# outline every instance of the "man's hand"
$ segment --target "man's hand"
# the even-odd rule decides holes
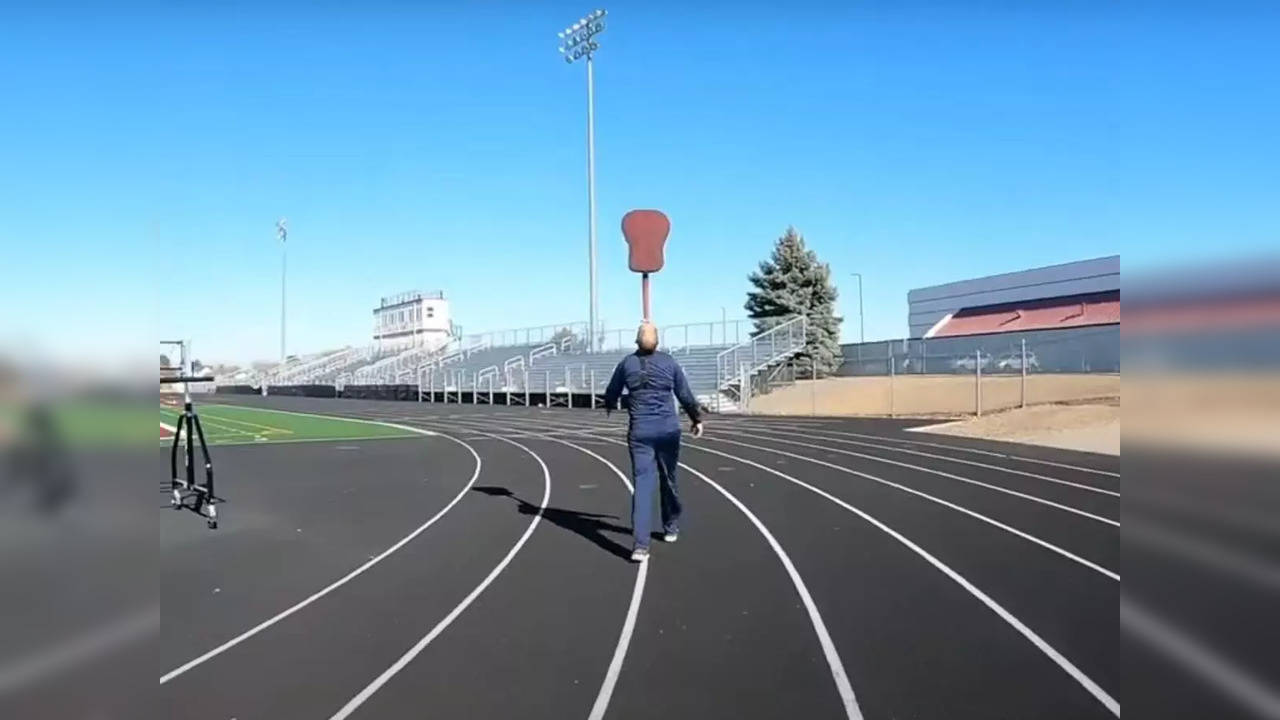
[[[700,421],[692,423],[691,429],[692,435],[696,438],[702,438],[704,430],[704,426],[703,422]]]

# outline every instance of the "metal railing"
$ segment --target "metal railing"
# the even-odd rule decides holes
[[[375,356],[376,348],[372,346],[365,346],[351,349],[327,358],[324,362],[318,363],[309,370],[292,379],[295,384],[310,384],[331,381],[336,373],[344,369],[356,366],[360,363],[366,363]]]
[[[634,328],[602,330],[596,334],[596,348],[587,348],[585,344],[586,322],[570,322],[465,335],[456,335],[442,348],[428,352],[420,348],[387,351],[374,344],[316,356],[295,358],[262,373],[240,373],[233,380],[258,385],[264,380],[269,384],[332,383],[340,387],[350,384],[400,383],[413,380],[427,370],[465,361],[480,350],[522,345],[531,346],[543,343],[525,357],[526,367],[545,355],[579,352],[626,352],[634,349]],[[751,327],[746,320],[719,320],[659,327],[661,345],[670,352],[687,354],[699,348],[721,347],[738,344],[750,337]],[[519,367],[513,364],[510,370],[514,373]],[[222,378],[224,384],[234,381]]]
[[[746,379],[763,369],[798,353],[804,349],[807,336],[807,320],[805,316],[796,316],[760,333],[749,340],[717,354],[717,384],[720,389],[725,389],[741,384]]]
[[[265,378],[269,384],[299,384],[304,383],[317,371],[325,368],[341,366],[349,355],[353,352],[353,348],[344,348],[337,351],[323,354],[317,358],[279,368]],[[334,365],[336,359],[338,364]]]
[[[586,336],[587,323],[582,321],[571,322],[512,329],[491,331],[462,336],[464,346],[467,342],[484,343],[491,347],[501,347],[538,344],[551,341],[558,333],[567,333],[567,337],[578,339]]]
[[[523,354],[511,358],[504,362],[503,367],[503,373],[508,387],[512,387],[516,384],[513,375],[513,370],[518,369],[522,372],[526,367],[525,357]]]
[[[546,356],[558,354],[558,349],[555,343],[548,343],[530,351],[529,356],[529,360],[531,364],[538,359]]]
[[[500,374],[500,370],[496,365],[492,365],[477,371],[474,376],[475,380],[475,386],[478,387],[480,382],[488,379],[491,385]]]
[[[679,352],[692,347],[725,346],[738,344],[750,336],[752,326],[749,321],[740,319],[703,322],[664,326],[659,325],[659,342],[661,347],[670,352]],[[596,352],[628,351],[634,349],[636,329],[632,328],[605,330],[598,334]]]
[[[406,382],[414,378],[422,366],[437,361],[444,352],[443,348],[411,347],[356,369],[348,377],[343,373],[343,384],[388,384]]]

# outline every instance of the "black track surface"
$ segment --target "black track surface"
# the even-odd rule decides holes
[[[166,680],[160,687],[172,717],[191,718],[330,718],[381,676],[385,679],[353,706],[352,718],[587,718],[601,693],[636,587],[638,567],[627,560],[630,548],[629,491],[608,463],[629,476],[624,415],[600,412],[246,396],[235,403],[408,424],[450,437],[214,448],[225,515],[214,533],[188,513],[166,513],[162,527],[162,673],[169,673],[303,601],[390,547],[459,498],[434,524],[360,574],[259,632]],[[1113,713],[1051,654],[1069,663],[1105,693],[1118,699],[1117,581],[1087,564],[1119,574],[1119,503],[1119,458],[906,432],[910,421],[803,418],[711,417],[704,440],[687,439],[681,460],[733,495],[777,541],[813,600],[865,718],[1107,718]],[[719,491],[687,470],[679,478],[687,513],[678,544],[655,543],[631,639],[603,718],[837,718],[848,717],[812,618],[781,558],[757,526]],[[975,595],[982,592],[1052,650],[1048,653]],[[451,622],[406,662],[386,672],[448,617]],[[962,585],[901,541],[910,542],[971,584]],[[816,490],[852,506],[900,535],[899,539]],[[1011,531],[1017,530],[1059,549],[1058,553]]]

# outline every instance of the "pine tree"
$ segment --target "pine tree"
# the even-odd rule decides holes
[[[579,343],[580,339],[576,333],[568,327],[562,327],[555,332],[548,342],[558,345],[566,338],[570,340],[571,344],[575,345]]]
[[[758,333],[769,329],[796,315],[805,315],[808,319],[805,351],[796,357],[796,369],[801,377],[809,377],[815,364],[819,376],[827,375],[838,369],[842,358],[839,343],[839,318],[833,314],[838,290],[831,284],[829,265],[820,262],[813,251],[806,249],[804,238],[792,227],[788,227],[784,235],[777,240],[769,260],[760,263],[758,271],[751,274],[748,279],[755,289],[748,292],[748,298],[744,306]]]

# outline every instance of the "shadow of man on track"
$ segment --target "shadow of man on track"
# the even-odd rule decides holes
[[[545,520],[559,527],[577,534],[613,555],[626,559],[630,559],[630,549],[607,536],[606,533],[618,534],[629,538],[631,534],[631,528],[618,525],[603,519],[617,519],[615,515],[594,514],[559,508],[547,507],[542,514]],[[496,497],[509,497],[516,501],[518,510],[521,514],[534,515],[538,514],[538,506],[528,502],[516,496],[507,488],[492,486],[476,486],[473,491]]]

